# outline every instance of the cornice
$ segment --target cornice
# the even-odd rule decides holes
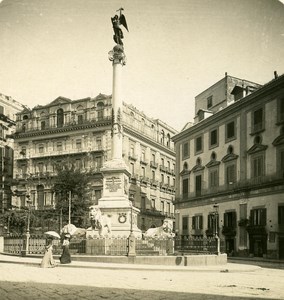
[[[176,142],[186,137],[190,134],[194,134],[199,131],[203,128],[207,128],[212,125],[216,125],[216,123],[219,120],[223,122],[224,118],[230,116],[234,117],[242,112],[241,110],[244,106],[255,103],[253,99],[269,94],[271,97],[271,90],[276,88],[280,90],[284,85],[284,74],[275,79],[274,79],[261,87],[257,90],[241,99],[226,107],[207,118],[192,126],[172,137],[172,141]]]
[[[58,133],[68,132],[76,130],[80,130],[85,129],[99,127],[111,125],[111,120],[107,120],[104,122],[97,123],[99,122],[97,122],[93,124],[88,124],[76,125],[65,127],[52,129],[40,131],[27,132],[23,133],[15,133],[14,138],[15,140],[18,139],[30,137],[41,136]]]
[[[206,167],[209,168],[214,167],[220,165],[221,162],[220,161],[212,160],[210,162],[206,164]]]
[[[222,158],[222,162],[226,162],[234,160],[236,160],[239,156],[235,154],[231,153],[226,155]]]
[[[281,135],[276,138],[275,139],[272,143],[274,146],[283,145],[284,143],[284,134]]]
[[[162,151],[167,153],[172,156],[175,156],[175,151],[172,150],[160,144],[155,141],[152,140],[146,136],[145,136],[142,134],[136,132],[132,130],[124,125],[123,127],[125,132],[126,132],[131,135],[135,136],[136,138],[157,148],[160,148]]]
[[[253,154],[261,151],[265,151],[268,147],[267,145],[256,144],[252,146],[247,152],[249,154]]]

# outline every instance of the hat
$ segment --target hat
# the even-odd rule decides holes
[[[65,234],[64,238],[65,237],[66,238],[70,238],[71,236],[69,233]]]

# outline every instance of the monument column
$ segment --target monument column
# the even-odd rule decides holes
[[[102,213],[111,219],[111,232],[108,234],[115,236],[128,236],[131,234],[137,236],[141,236],[141,231],[137,226],[137,215],[141,211],[133,206],[129,198],[129,184],[130,172],[122,156],[123,138],[123,127],[122,123],[123,113],[123,108],[121,91],[122,85],[122,68],[126,63],[126,59],[123,44],[121,40],[123,37],[122,32],[118,25],[126,22],[124,17],[121,13],[122,8],[120,10],[120,18],[116,15],[112,19],[114,34],[114,40],[116,44],[113,49],[109,52],[109,60],[112,61],[113,73],[112,96],[112,127],[111,131],[112,139],[112,151],[111,160],[105,162],[101,170],[103,177],[103,193],[102,198],[99,199],[98,206]]]

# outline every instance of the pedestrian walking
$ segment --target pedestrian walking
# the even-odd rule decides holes
[[[51,268],[56,266],[56,264],[54,260],[52,252],[53,250],[53,244],[52,246],[53,239],[52,237],[48,237],[47,240],[47,244],[45,248],[45,253],[40,265],[41,268]]]
[[[69,249],[69,247],[71,235],[67,233],[68,234],[65,234],[62,246],[63,252],[62,250],[62,254],[60,258],[60,263],[62,264],[66,264],[71,263],[71,257]]]

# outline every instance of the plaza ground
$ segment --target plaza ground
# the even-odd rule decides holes
[[[103,299],[213,299],[284,299],[284,270],[263,268],[257,266],[231,263],[222,266],[182,267],[176,266],[172,267],[166,266],[146,266],[94,263],[74,261],[69,265],[60,265],[51,269],[43,269],[39,267],[40,258],[14,257],[0,254],[0,299]]]

